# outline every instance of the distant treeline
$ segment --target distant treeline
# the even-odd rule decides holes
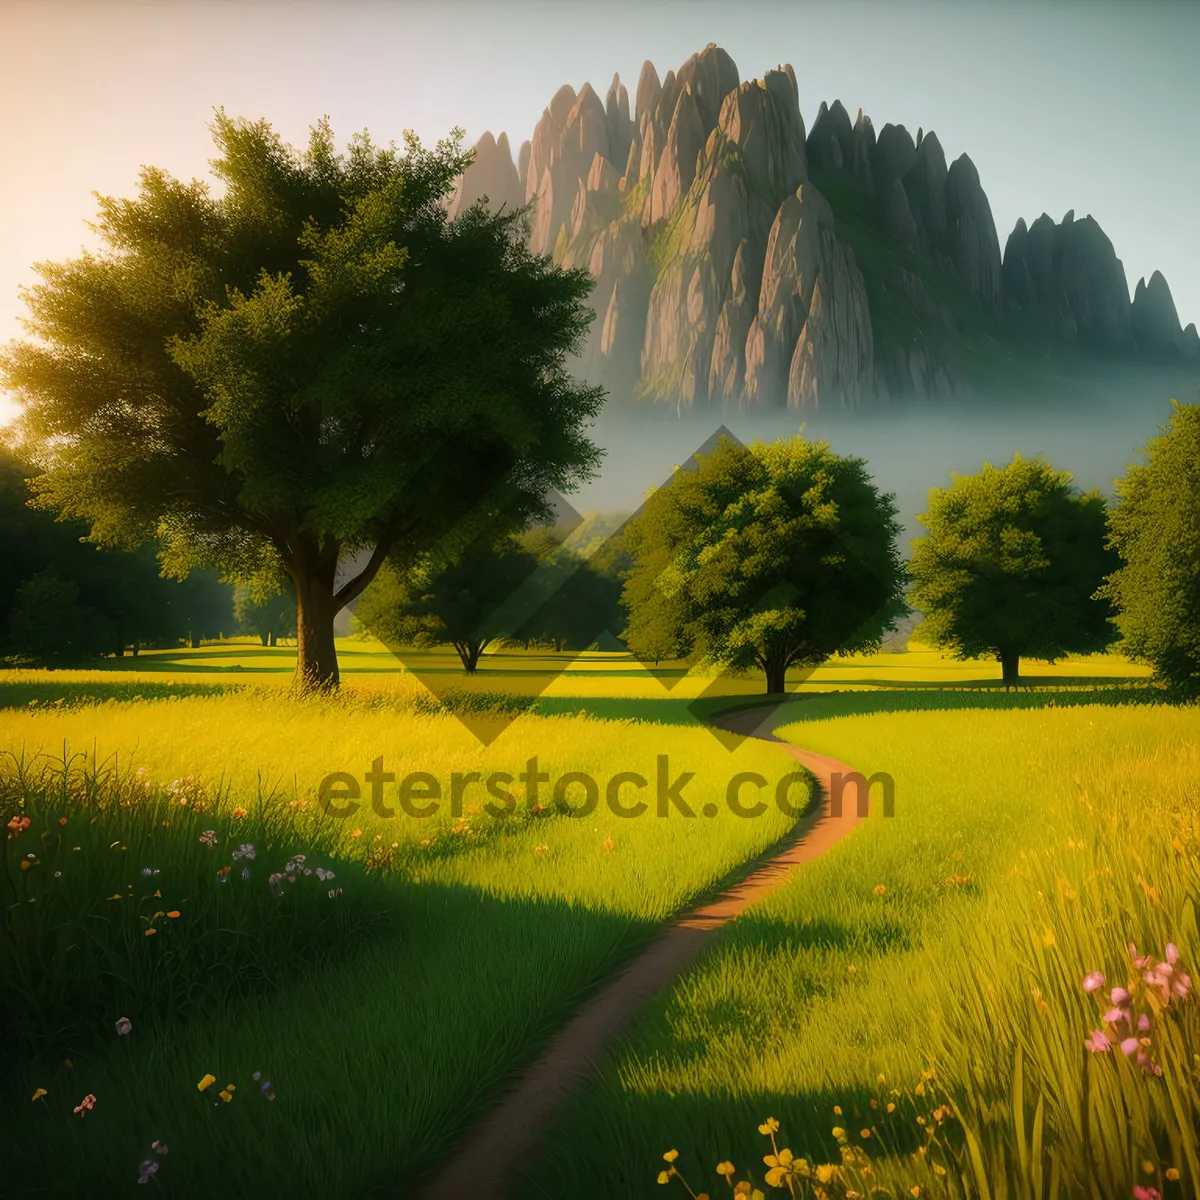
[[[182,583],[162,577],[155,546],[147,544],[134,551],[97,547],[85,540],[89,531],[85,522],[56,520],[52,513],[29,507],[26,480],[37,472],[8,450],[0,446],[0,661],[9,666],[70,665],[147,649],[200,644],[202,639],[245,633],[259,634],[265,645],[295,632],[295,597],[274,597],[256,606],[245,591],[220,581],[213,571],[195,571]]]

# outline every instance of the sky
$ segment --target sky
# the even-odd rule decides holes
[[[287,140],[303,141],[311,124],[326,113],[341,138],[365,127],[384,143],[411,129],[430,142],[461,125],[471,144],[486,130],[507,131],[514,149],[528,136],[557,87],[589,81],[603,95],[615,71],[634,94],[642,61],[650,58],[662,75],[711,41],[727,49],[745,80],[785,61],[794,65],[806,127],[811,128],[821,101],[840,98],[852,115],[861,106],[879,130],[888,121],[936,131],[949,160],[967,151],[978,169],[1003,244],[1018,217],[1092,213],[1108,234],[1125,266],[1131,293],[1140,276],[1163,270],[1184,324],[1200,318],[1200,157],[1194,149],[1200,102],[1200,4],[1196,0],[988,4],[949,0],[906,3],[710,0],[528,0],[479,2],[182,0],[0,1],[0,343],[21,335],[19,287],[33,281],[32,263],[72,256],[91,240],[84,222],[96,213],[92,193],[132,195],[140,164],[154,164],[186,178],[206,175],[213,110],[270,121]],[[0,423],[15,415],[15,405],[0,394]]]

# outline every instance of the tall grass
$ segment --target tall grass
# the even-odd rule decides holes
[[[986,712],[912,712],[803,721],[780,732],[807,747],[896,777],[896,817],[869,823],[729,928],[716,950],[651,1007],[594,1089],[551,1131],[547,1155],[523,1185],[525,1196],[643,1197],[660,1170],[679,1187],[662,1153],[679,1150],[674,1164],[694,1190],[716,1194],[718,1161],[764,1188],[769,1146],[755,1130],[769,1115],[782,1123],[781,1143],[814,1172],[792,1180],[798,1195],[915,1195],[1034,1199],[1047,1196],[1131,1197],[1134,1187],[1155,1187],[1165,1196],[1194,1196],[1200,1183],[1200,998],[1194,990],[1154,1015],[1150,1051],[1163,1075],[1148,1074],[1118,1050],[1091,1054],[1084,1045],[1110,1005],[1109,988],[1139,981],[1128,946],[1162,959],[1170,942],[1193,976],[1200,961],[1200,711],[1163,706]],[[1103,993],[1086,994],[1081,983],[1094,970],[1107,976]]]
[[[487,747],[456,719],[389,692],[302,703],[252,688],[226,695],[0,710],[0,744],[12,748],[0,775],[0,822],[30,820],[5,845],[6,926],[3,964],[23,981],[10,1000],[23,1014],[0,1091],[6,1186],[16,1195],[117,1195],[136,1190],[137,1167],[155,1138],[171,1146],[153,1184],[176,1194],[404,1194],[430,1160],[445,1152],[506,1076],[537,1049],[564,1012],[674,911],[715,887],[786,832],[792,818],[774,809],[759,820],[737,820],[724,806],[724,785],[737,771],[756,771],[774,781],[794,766],[779,750],[750,741],[732,753],[705,728],[523,713]],[[332,770],[363,774],[378,756],[396,775],[423,769],[446,785],[454,772],[520,771],[534,754],[543,773],[588,772],[602,784],[618,771],[640,772],[653,782],[659,755],[669,756],[671,775],[695,773],[685,795],[694,808],[718,802],[717,817],[653,816],[623,820],[603,807],[583,819],[560,813],[543,787],[544,809],[492,820],[473,791],[424,820],[400,813],[394,782],[382,794],[397,816],[378,816],[368,802],[349,819],[331,820],[315,801],[319,779]],[[336,874],[332,883],[301,875],[276,895],[269,882],[295,853]],[[232,853],[245,842],[256,846],[247,881]],[[274,1102],[262,1096],[254,1072],[273,1084]],[[96,1097],[94,1109],[74,1114],[85,1094]]]

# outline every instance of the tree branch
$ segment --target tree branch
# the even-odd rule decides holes
[[[397,535],[399,522],[395,517],[386,524],[366,565],[360,573],[335,592],[333,601],[340,607],[344,607],[357,598],[374,579],[391,549]]]

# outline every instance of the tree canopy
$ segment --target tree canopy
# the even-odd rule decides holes
[[[463,549],[450,561],[434,559],[414,565],[406,573],[388,562],[358,602],[353,613],[360,624],[390,647],[453,645],[467,673],[475,673],[481,653],[492,643],[515,634],[519,618],[507,604],[538,567],[537,556],[511,534],[494,541],[485,538]]]
[[[96,229],[103,247],[66,262],[39,264],[40,282],[25,292],[32,340],[18,343],[2,358],[3,381],[24,403],[21,433],[40,471],[32,483],[39,503],[65,517],[84,520],[97,544],[129,547],[157,539],[166,571],[180,577],[201,566],[241,581],[292,579],[298,599],[298,681],[307,686],[337,682],[334,615],[362,592],[388,554],[411,560],[447,539],[465,541],[475,529],[517,527],[544,513],[547,489],[569,490],[595,467],[600,453],[585,435],[604,393],[574,381],[566,368],[593,315],[584,303],[592,285],[586,270],[563,270],[527,251],[522,212],[493,214],[478,204],[449,221],[443,203],[471,157],[460,150],[460,132],[429,150],[408,134],[403,152],[359,135],[339,154],[327,123],[317,124],[304,151],[284,144],[265,122],[235,121],[220,112],[212,127],[218,154],[210,166],[222,190],[146,167],[135,199],[100,198]]]
[[[832,655],[877,646],[883,632],[903,610],[903,571],[895,541],[899,530],[893,498],[876,490],[863,460],[836,456],[827,445],[797,438],[744,446],[724,437],[710,455],[700,456],[650,497],[623,537],[633,561],[622,596],[631,617],[624,638],[633,651],[646,658],[694,654],[726,667],[764,671],[768,693],[783,692],[789,666],[815,666]]]
[[[1118,607],[1117,624],[1123,638],[1123,648],[1134,657],[1152,664],[1160,679],[1191,695],[1200,694],[1200,404],[1176,405],[1165,429],[1146,446],[1146,463],[1131,465],[1117,487],[1118,502],[1109,513],[1110,542],[1120,557],[1120,564],[1100,591]]]
[[[910,569],[912,606],[924,613],[921,640],[952,650],[959,658],[993,657],[1001,663],[1005,684],[1018,682],[1020,657],[1033,657],[1054,661],[1066,654],[1100,652],[1116,638],[1112,605],[1094,596],[1116,559],[1105,543],[1106,504],[1098,492],[1079,493],[1069,472],[1056,471],[1045,460],[1016,457],[1004,468],[987,464],[979,474],[955,476],[947,489],[931,489],[928,512],[918,517],[930,533],[913,541]]]

